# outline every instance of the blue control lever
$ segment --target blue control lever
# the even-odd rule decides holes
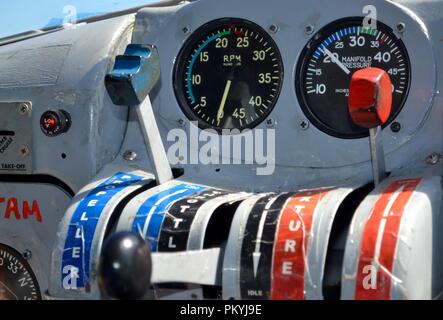
[[[141,104],[159,80],[160,76],[160,62],[157,49],[151,45],[147,45],[129,44],[124,54],[116,57],[115,64],[112,72],[105,77],[105,84],[108,92],[114,104],[128,106],[133,106]]]
[[[150,99],[149,94],[160,78],[160,60],[157,49],[151,45],[129,44],[124,54],[116,57],[114,68],[105,78],[105,84],[108,92],[114,104],[133,107],[136,111],[140,126],[148,153],[151,159],[155,176],[158,184],[165,183],[173,178],[172,170],[169,164],[162,140],[160,135]]]

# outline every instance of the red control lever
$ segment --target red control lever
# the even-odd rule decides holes
[[[389,76],[384,70],[377,68],[366,68],[357,71],[352,75],[349,92],[348,107],[349,113],[354,123],[359,126],[369,129],[372,166],[374,179],[375,186],[386,176],[385,167],[385,163],[382,140],[381,139],[381,127],[389,118],[391,112],[392,98],[392,84]]]
[[[392,97],[392,84],[389,76],[384,70],[377,68],[367,68],[356,71],[352,76],[348,101],[349,112],[354,123],[362,127],[368,128],[374,128],[385,123],[388,119],[391,113]]]

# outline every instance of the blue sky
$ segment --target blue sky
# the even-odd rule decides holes
[[[86,15],[116,11],[149,3],[155,2],[155,0],[0,0],[0,38],[6,36],[44,27],[50,23],[64,18],[66,14],[63,13],[63,8],[67,5],[75,6],[79,19]]]

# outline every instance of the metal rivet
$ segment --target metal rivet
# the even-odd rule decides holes
[[[269,31],[272,33],[274,33],[278,32],[279,28],[277,25],[273,24],[269,26]]]
[[[23,258],[27,260],[30,260],[32,257],[32,252],[29,250],[25,250],[22,254]]]
[[[401,124],[398,122],[393,122],[390,127],[390,128],[392,132],[397,133],[401,130]]]
[[[271,128],[272,127],[274,127],[275,123],[274,119],[270,118],[266,121],[267,126]]]
[[[188,34],[190,32],[190,28],[187,26],[186,26],[182,28],[182,32],[185,34]]]
[[[185,120],[181,118],[177,120],[178,125],[180,126],[184,126],[185,124]]]
[[[137,153],[131,150],[126,150],[128,151],[125,151],[123,155],[123,159],[127,161],[134,161],[137,157]]]
[[[304,120],[300,121],[299,125],[300,129],[305,130],[307,130],[308,129],[310,125],[308,121],[307,120]]]
[[[403,22],[399,22],[396,26],[396,28],[399,33],[403,33],[404,32],[406,28],[406,24]]]
[[[313,33],[314,31],[314,26],[312,25],[306,25],[304,28],[304,30],[305,34],[309,35]]]
[[[431,165],[435,165],[439,163],[442,158],[442,155],[438,153],[434,153],[430,155],[425,159],[426,164]]]
[[[19,150],[20,154],[24,157],[28,156],[30,152],[29,148],[27,147],[29,146],[21,146]]]
[[[22,115],[26,115],[31,113],[32,109],[31,105],[27,103],[20,103],[18,109],[20,114]]]

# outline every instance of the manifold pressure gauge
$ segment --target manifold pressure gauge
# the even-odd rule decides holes
[[[256,24],[243,19],[225,18],[207,23],[197,30],[184,45],[175,62],[174,77],[175,94],[182,109],[190,120],[198,121],[200,128],[212,128],[219,131],[223,129],[241,129],[254,127],[262,122],[270,113],[275,105],[279,95],[283,79],[283,66],[280,54],[275,42],[265,30]]]
[[[41,295],[36,278],[28,262],[24,259],[20,253],[7,246],[0,244],[0,300],[41,300]]]
[[[410,63],[406,49],[402,41],[389,26],[377,21],[377,28],[364,27],[362,18],[347,18],[328,25],[319,31],[308,43],[302,53],[297,67],[296,86],[297,93],[301,107],[306,115],[315,126],[327,134],[341,138],[359,138],[368,135],[368,130],[354,124],[348,113],[348,98],[350,81],[353,73],[360,69],[368,67],[376,67],[385,70],[391,78],[393,99],[391,116],[386,125],[394,119],[401,110],[407,98],[410,82]]]

